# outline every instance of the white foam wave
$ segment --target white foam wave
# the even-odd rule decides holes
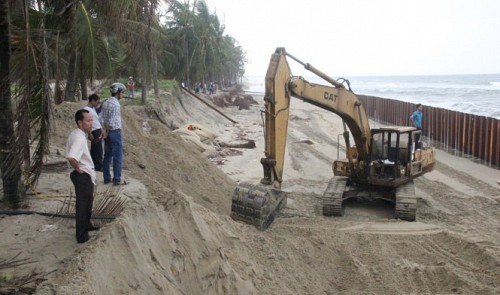
[[[370,95],[416,103],[421,103],[425,105],[450,109],[461,112],[494,117],[500,119],[500,102],[500,74],[493,75],[467,75],[445,76],[417,76],[411,77],[407,76],[389,77],[354,77],[350,79],[351,86],[354,92],[359,94]],[[254,93],[264,93],[265,83],[264,76],[252,76],[246,78],[244,90]],[[318,77],[312,76],[304,78],[310,82],[326,85],[329,84]],[[474,102],[474,107],[470,106],[469,102]]]

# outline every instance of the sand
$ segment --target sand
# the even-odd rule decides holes
[[[162,95],[149,112],[140,107],[127,107],[123,109],[125,152],[124,176],[131,184],[119,187],[118,196],[126,201],[125,210],[115,221],[108,223],[98,232],[92,232],[90,242],[80,245],[74,239],[74,221],[37,215],[0,216],[0,258],[27,262],[16,267],[3,269],[0,290],[16,289],[15,282],[28,275],[38,279],[23,286],[40,294],[500,294],[500,185],[500,171],[438,150],[436,170],[415,180],[418,198],[417,222],[403,222],[392,219],[392,204],[349,202],[343,218],[327,218],[318,213],[319,199],[332,175],[332,162],[343,153],[342,124],[337,116],[296,99],[292,102],[283,189],[291,193],[287,206],[269,229],[262,232],[249,225],[234,221],[229,217],[232,191],[238,182],[258,182],[263,173],[259,160],[263,156],[262,115],[262,97],[255,97],[259,103],[244,111],[232,106],[221,110],[239,123],[234,124],[189,96],[176,92]],[[158,117],[170,126],[180,127],[190,122],[205,125],[219,135],[216,141],[237,142],[252,139],[256,141],[256,149],[219,148],[209,157],[158,122]],[[68,167],[63,166],[44,172],[36,189],[44,196],[30,196],[28,204],[30,209],[48,212],[61,205],[61,196],[72,193]],[[52,138],[50,161],[59,162],[67,135],[72,128],[71,114],[79,107],[79,103],[65,103],[55,109],[56,123]],[[110,189],[98,174],[98,192]],[[380,124],[372,122],[372,128]]]

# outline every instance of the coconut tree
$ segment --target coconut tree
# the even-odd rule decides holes
[[[240,48],[235,39],[225,34],[225,26],[221,24],[216,14],[211,14],[204,0],[194,1],[193,6],[186,2],[172,0],[168,13],[168,21],[166,22],[167,40],[166,50],[163,59],[167,76],[172,76],[180,80],[195,80],[199,81],[214,80],[222,80],[233,75],[243,75],[245,62],[244,51]]]
[[[48,83],[48,49],[46,43],[46,35],[45,22],[40,2],[38,7],[32,7],[30,1],[15,1],[17,6],[10,6],[15,8],[10,10],[12,34],[16,39],[9,70],[13,91],[10,98],[15,100],[17,131],[15,135],[11,140],[15,146],[15,150],[21,155],[24,166],[24,178],[27,183],[34,184],[40,174],[43,157],[48,149],[50,122],[50,89]],[[34,145],[34,149],[31,153],[30,140]]]
[[[170,2],[170,6],[168,11],[169,17],[167,23],[167,33],[169,37],[167,50],[172,53],[168,62],[172,65],[171,72],[175,77],[181,80],[187,81],[189,85],[191,78],[191,72],[194,59],[196,55],[199,44],[199,36],[195,30],[195,18],[196,20],[195,7],[190,6],[189,2],[182,2],[174,0]]]
[[[0,114],[0,123],[2,127],[0,130],[0,165],[3,187],[4,199],[14,208],[18,208],[20,203],[19,188],[19,184],[21,177],[20,161],[17,155],[14,151],[14,140],[15,136],[13,120],[13,106],[11,98],[10,66],[11,50],[11,39],[9,15],[8,3],[2,0],[0,3],[0,104],[3,110]]]
[[[217,74],[223,77],[224,79],[232,81],[236,81],[242,77],[243,77],[245,64],[246,62],[245,53],[242,47],[238,45],[237,41],[233,37],[229,36],[224,36],[222,39],[219,54],[219,59],[216,65],[213,66]]]
[[[11,19],[8,23],[12,27],[11,34],[15,39],[12,55],[2,54],[2,58],[6,56],[12,57],[9,63],[10,68],[2,65],[2,70],[8,69],[8,75],[12,80],[7,83],[12,86],[3,87],[5,99],[12,102],[12,109],[16,110],[14,120],[10,118],[11,125],[15,120],[17,126],[16,133],[10,133],[9,128],[2,129],[2,137],[20,157],[13,160],[7,161],[9,165],[2,166],[2,175],[21,175],[19,171],[23,170],[25,184],[34,185],[37,181],[40,174],[44,155],[47,154],[50,134],[51,92],[48,81],[50,76],[49,69],[49,57],[51,52],[47,43],[52,44],[63,44],[62,38],[54,38],[59,28],[54,19],[54,7],[49,7],[41,1],[35,2],[29,1],[13,0],[9,12]],[[4,181],[5,190],[14,192],[16,188],[13,183]],[[19,196],[12,204],[15,208],[19,201]],[[88,54],[81,54],[80,59],[84,61]],[[87,42],[80,42],[92,45],[93,41],[87,38]],[[80,9],[81,15],[85,16],[85,9]],[[45,28],[47,23],[54,26],[49,29]],[[7,117],[11,112],[3,112]],[[11,93],[6,93],[11,89],[15,90]],[[91,50],[85,52],[92,54]],[[2,45],[8,43],[2,41]],[[9,126],[7,123],[2,126]],[[7,162],[2,160],[2,164]]]
[[[18,196],[15,185],[23,169],[26,182],[34,184],[39,177],[43,156],[48,148],[50,124],[51,91],[49,87],[49,78],[55,78],[55,92],[58,103],[62,97],[62,81],[66,81],[65,98],[73,101],[76,94],[76,85],[80,84],[84,96],[88,78],[115,78],[118,73],[139,73],[145,85],[152,80],[155,87],[155,94],[158,95],[159,55],[162,61],[164,75],[182,80],[201,79],[208,76],[215,79],[242,72],[243,53],[233,40],[224,35],[224,26],[220,25],[217,16],[210,14],[204,1],[195,1],[193,5],[175,0],[168,1],[168,19],[165,30],[159,28],[159,0],[128,0],[106,1],[78,0],[12,0],[1,2],[3,11],[9,12],[1,18],[3,37],[0,56],[2,80],[2,105],[7,110],[0,114],[4,127],[0,132],[0,154],[2,177],[12,177],[4,180],[4,193]],[[15,158],[9,150],[16,150],[21,157]],[[8,49],[9,42],[13,40],[13,50]],[[16,130],[12,122],[18,123]]]
[[[159,16],[157,12],[160,4],[159,1],[145,1],[141,6],[137,6],[134,14],[130,15],[126,23],[127,28],[134,37],[123,40],[128,44],[127,48],[129,49],[127,59],[130,66],[125,69],[130,73],[139,73],[143,82],[143,88],[152,82],[153,84],[155,96],[159,97],[158,70],[158,60],[157,53],[160,48],[161,51],[161,40],[162,34],[159,23]],[[144,104],[146,100],[146,92],[143,90],[142,103]]]

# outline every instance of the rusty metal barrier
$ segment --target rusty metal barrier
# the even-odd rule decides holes
[[[470,114],[439,108],[424,105],[423,132],[424,139],[431,141],[433,145],[448,152],[458,156],[470,157],[496,169],[500,169],[500,120],[494,118]],[[415,104],[396,100],[370,96],[358,95],[370,118],[387,124],[391,124],[401,126],[412,126],[409,118],[415,109]]]

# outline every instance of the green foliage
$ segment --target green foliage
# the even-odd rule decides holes
[[[217,15],[209,12],[205,1],[195,1],[192,7],[188,2],[183,2],[172,0],[167,14],[168,18],[165,28],[167,37],[164,54],[160,59],[163,63],[166,75],[180,81],[200,82],[215,81],[236,81],[243,76],[246,61],[244,52],[235,39],[225,33],[225,27],[219,20]]]
[[[235,81],[244,75],[245,53],[234,37],[225,34],[225,27],[220,21],[217,15],[210,12],[205,0],[187,1],[170,0],[165,2],[124,0],[108,1],[69,1],[65,0],[39,1],[18,0],[9,5],[3,2],[0,8],[5,14],[4,20],[9,20],[10,32],[5,34],[2,44],[12,43],[12,48],[7,48],[2,55],[11,54],[8,73],[3,75],[11,79],[3,89],[12,89],[12,95],[6,95],[8,100],[19,102],[15,119],[21,131],[14,140],[3,130],[3,134],[16,144],[22,162],[17,168],[28,167],[28,171],[23,171],[30,183],[36,183],[41,170],[42,159],[49,146],[51,99],[60,104],[63,100],[74,101],[78,96],[77,89],[87,89],[85,84],[99,78],[114,82],[119,77],[133,76],[136,82],[144,83],[158,95],[158,88],[168,91],[174,89],[178,81],[186,81],[192,86],[195,82],[224,81]],[[34,151],[29,151],[30,134],[35,134],[39,143]],[[103,87],[99,94],[102,100],[110,96],[108,87]],[[140,99],[128,100],[124,98],[123,105],[140,105]]]
[[[178,83],[176,80],[160,80],[159,83],[159,85],[161,89],[166,91],[170,91],[174,89]]]

